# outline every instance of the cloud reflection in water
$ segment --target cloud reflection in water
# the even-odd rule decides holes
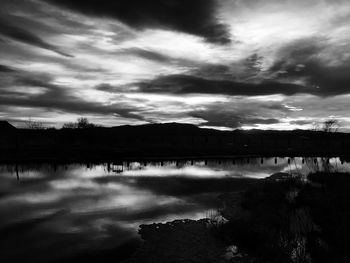
[[[302,164],[302,159],[292,159],[288,165],[288,159],[279,158],[276,165],[274,159],[264,159],[262,164],[260,159],[243,159],[235,161],[217,161],[199,162],[195,161],[179,163],[173,162],[156,163],[145,166],[138,163],[129,163],[121,173],[117,173],[103,165],[89,167],[81,165],[69,165],[53,168],[49,166],[41,166],[33,168],[20,167],[20,180],[16,181],[16,174],[7,167],[0,167],[0,212],[2,216],[0,223],[0,234],[5,237],[0,245],[5,248],[5,258],[17,260],[29,258],[34,262],[48,262],[60,259],[73,259],[89,253],[96,253],[107,261],[112,252],[114,261],[120,257],[126,256],[126,251],[132,251],[139,239],[136,231],[141,223],[163,222],[183,218],[197,219],[206,216],[207,212],[219,206],[218,193],[244,189],[255,181],[249,178],[263,178],[279,171],[300,171],[305,173],[311,169],[310,165]],[[341,165],[339,159],[334,159],[330,162],[349,170],[348,164]]]

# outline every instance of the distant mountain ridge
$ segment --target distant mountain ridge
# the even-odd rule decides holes
[[[119,126],[115,126],[107,129],[111,129],[120,132],[129,132],[132,134],[138,133],[139,134],[154,134],[152,135],[161,134],[189,134],[189,135],[202,133],[205,131],[211,131],[216,132],[219,130],[209,129],[204,129],[197,126],[196,125],[179,123],[159,123],[155,124],[148,124],[132,126],[132,125]]]
[[[6,131],[17,130],[15,129],[17,128],[12,125],[7,121],[0,121],[0,131]]]
[[[228,130],[216,130],[218,129],[208,127],[204,128],[196,125],[185,123],[170,122],[168,123],[156,123],[137,125],[125,125],[108,127],[100,126],[85,128],[71,128],[51,129],[47,129],[47,131],[51,131],[55,130],[58,131],[62,130],[93,131],[106,130],[119,132],[124,133],[130,132],[132,134],[143,132],[147,133],[160,134],[186,134],[190,135],[199,134],[207,134],[205,133],[214,134],[241,133],[250,134],[305,134],[324,133],[323,131],[305,130],[300,129],[292,130],[266,130],[256,129],[244,130],[240,129]],[[0,123],[0,131],[5,130],[34,130],[41,131],[46,129],[39,129],[17,128],[4,119]],[[345,132],[335,132],[339,134],[343,133],[350,134]]]
[[[32,160],[43,161],[62,160],[71,162],[78,161],[110,161],[122,159],[173,158],[207,158],[237,156],[333,156],[350,157],[350,134],[303,130],[287,131],[241,130],[225,131],[203,128],[189,124],[170,123],[158,124],[150,124],[134,126],[102,127],[51,129],[17,129],[7,122],[0,122],[0,162],[13,161],[28,161]]]

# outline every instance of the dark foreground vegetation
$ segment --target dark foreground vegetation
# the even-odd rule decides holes
[[[256,258],[257,262],[349,262],[350,256],[350,174],[336,173],[315,173],[308,176],[308,182],[303,182],[300,177],[280,180],[267,180],[257,188],[241,194],[239,204],[239,213],[229,205],[223,209],[223,214],[229,219],[229,223],[224,225],[221,231],[227,240],[236,244],[248,253]],[[228,198],[228,203],[233,200]]]
[[[341,263],[350,262],[350,173],[325,173],[317,172],[309,175],[306,180],[300,176],[292,177],[285,174],[278,174],[265,180],[246,191],[221,195],[223,206],[219,213],[228,220],[213,218],[205,220],[194,221],[188,220],[171,222],[166,224],[157,224],[141,226],[140,233],[145,243],[129,262],[220,262],[303,263],[313,262],[318,263]]]
[[[34,161],[62,161],[66,162],[89,161],[112,161],[129,158],[134,159],[203,157],[223,157],[247,155],[276,156],[338,156],[343,157],[350,156],[350,134],[346,133],[330,132],[326,130],[320,131],[263,131],[259,130],[245,131],[240,130],[230,131],[221,131],[210,129],[203,129],[193,125],[172,123],[166,124],[156,124],[136,126],[123,126],[107,128],[95,126],[83,121],[67,125],[60,129],[42,129],[36,125],[31,125],[26,129],[17,129],[6,122],[0,122],[0,162],[13,161],[19,162]]]

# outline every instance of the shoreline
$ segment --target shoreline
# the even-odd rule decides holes
[[[288,154],[283,154],[265,155],[255,154],[248,154],[226,155],[199,155],[177,156],[164,156],[166,157],[154,156],[149,157],[141,156],[131,156],[111,158],[92,158],[86,157],[78,158],[80,157],[73,158],[61,157],[49,158],[39,157],[25,158],[21,157],[3,158],[0,157],[0,164],[26,164],[30,163],[39,164],[45,164],[49,163],[56,164],[72,164],[76,163],[85,164],[97,164],[108,163],[117,165],[121,165],[123,163],[137,162],[141,163],[164,162],[198,161],[215,161],[217,160],[232,161],[248,159],[256,159],[263,158],[261,159],[282,158],[326,158],[324,159],[338,158],[344,161],[350,161],[350,155],[338,155],[302,154]]]
[[[342,241],[350,239],[349,210],[349,200],[350,174],[337,172],[331,173],[320,172],[308,174],[308,182],[303,182],[300,178],[282,173],[274,174],[262,180],[254,187],[238,192],[232,192],[222,198],[221,216],[225,216],[223,221],[214,221],[209,218],[196,220],[185,219],[162,223],[156,223],[140,226],[139,234],[144,241],[131,257],[122,263],[178,263],[183,262],[206,263],[219,263],[234,262],[238,263],[259,262],[298,262],[302,259],[306,262],[346,262],[338,259],[350,259],[348,244]],[[334,224],[338,219],[344,217],[341,224]],[[279,237],[289,237],[280,244]],[[328,214],[323,213],[331,209]],[[310,243],[311,247],[306,246]]]

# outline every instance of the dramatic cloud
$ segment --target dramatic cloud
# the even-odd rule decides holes
[[[7,21],[4,20],[0,18],[0,34],[4,36],[8,37],[14,40],[18,41],[35,46],[45,49],[50,50],[64,56],[71,57],[73,57],[72,56],[62,51],[57,47],[53,45],[46,42],[39,37],[32,33],[26,30],[11,24]]]
[[[234,129],[241,128],[242,126],[249,125],[255,126],[259,124],[277,124],[281,122],[277,119],[271,118],[266,119],[264,118],[249,118],[245,116],[238,116],[231,112],[224,112],[221,110],[216,112],[214,111],[210,111],[194,112],[192,113],[194,117],[198,117],[203,119],[206,121],[205,126],[220,127],[228,127]]]
[[[270,69],[271,73],[277,78],[287,80],[304,80],[305,84],[314,88],[312,94],[323,96],[331,96],[350,93],[350,77],[349,73],[350,67],[350,59],[348,56],[344,56],[343,50],[339,46],[339,51],[329,54],[328,46],[323,42],[314,43],[314,40],[306,39],[292,44],[285,47],[281,51],[281,56]]]
[[[105,105],[95,102],[87,101],[83,98],[73,94],[67,87],[51,84],[52,80],[50,77],[37,74],[36,75],[20,70],[10,69],[6,66],[0,65],[0,78],[1,82],[0,87],[1,92],[0,97],[0,107],[9,106],[39,108],[44,108],[50,110],[57,110],[70,113],[87,114],[109,114],[126,118],[142,120],[143,117],[132,112],[137,110],[132,107],[122,103]],[[18,89],[18,87],[26,87],[26,89]],[[31,92],[30,88],[34,88]],[[10,89],[7,87],[13,87]]]
[[[195,110],[190,113],[193,117],[202,118],[205,122],[203,126],[223,128],[227,127],[232,129],[246,127],[253,128],[257,128],[261,125],[281,124],[283,121],[288,109],[278,103],[278,102],[270,100],[267,97],[263,98],[252,98],[242,101],[242,98],[236,97],[224,102],[217,103],[204,108]]]
[[[6,72],[4,73],[8,72],[6,73],[14,72],[14,70],[9,67],[2,65],[0,65],[0,72]]]
[[[0,14],[0,118],[8,120],[18,126],[29,118],[59,127],[64,123],[83,116],[98,124],[107,126],[167,122],[180,122],[222,129],[282,129],[311,128],[313,124],[331,118],[339,120],[344,130],[350,130],[349,102],[350,96],[350,2],[343,0],[282,0],[152,0],[148,1],[134,0],[84,0],[2,0]]]
[[[176,75],[172,76],[167,76],[148,82],[140,83],[138,84],[143,92],[164,93],[184,94],[189,93],[223,94],[226,95],[244,95],[249,96],[268,95],[276,94],[293,95],[299,93],[310,93],[313,91],[303,86],[293,84],[273,82],[265,82],[257,84],[238,82],[223,80],[213,80],[184,75]]]
[[[105,0],[50,0],[51,2],[88,15],[92,15],[102,17],[111,17],[117,19],[130,26],[140,29],[144,29],[148,27],[153,28],[167,28],[195,35],[205,37],[209,42],[225,44],[230,42],[227,26],[222,23],[218,22],[215,12],[217,4],[215,0],[151,0],[147,1],[139,0],[121,0],[117,1]]]

